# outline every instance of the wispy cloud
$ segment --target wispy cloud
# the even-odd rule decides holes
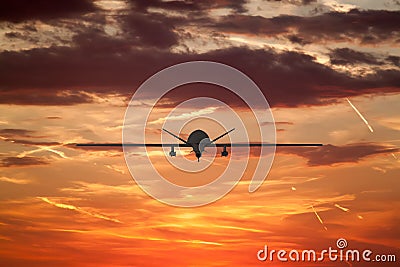
[[[4,236],[0,235],[0,240],[11,241],[12,241],[12,239],[6,236]]]
[[[120,220],[108,217],[108,216],[98,213],[90,212],[83,209],[79,207],[73,205],[61,203],[59,203],[52,201],[45,197],[39,197],[37,198],[49,204],[59,208],[77,211],[77,212],[96,218],[117,223],[122,223]]]
[[[0,181],[3,182],[5,182],[17,184],[28,184],[32,182],[30,181],[25,179],[21,179],[11,178],[3,176],[4,177],[0,177]]]
[[[105,167],[109,169],[119,173],[121,174],[125,174],[125,170],[124,170],[120,168],[115,165],[106,165],[108,164],[104,165]]]
[[[377,166],[373,166],[372,169],[379,172],[384,173],[388,172],[383,168]]]
[[[181,119],[187,120],[191,118],[198,117],[198,116],[210,114],[216,111],[217,109],[217,107],[206,107],[208,108],[201,109],[197,111],[187,112],[189,113],[183,113],[179,115],[175,115],[162,118],[149,122],[149,124],[157,124],[162,123],[166,120],[172,121],[183,120]]]

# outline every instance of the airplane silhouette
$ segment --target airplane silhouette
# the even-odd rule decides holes
[[[300,143],[278,143],[274,144],[270,143],[214,143],[218,140],[235,130],[235,128],[228,131],[212,140],[209,137],[207,133],[199,129],[192,132],[189,136],[187,141],[180,137],[163,128],[162,130],[166,132],[183,143],[178,144],[174,143],[163,144],[157,143],[148,143],[144,144],[128,143],[123,144],[121,143],[97,143],[76,144],[76,146],[83,147],[120,147],[124,146],[135,147],[161,147],[168,146],[172,148],[169,154],[172,158],[176,156],[175,147],[191,147],[196,156],[199,162],[206,147],[210,147],[212,146],[219,147],[223,147],[223,151],[221,153],[221,157],[227,157],[228,155],[227,147],[251,147],[274,146],[310,146],[314,147],[317,146],[323,146],[322,144]]]

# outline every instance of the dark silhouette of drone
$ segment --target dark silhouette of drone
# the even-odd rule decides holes
[[[129,147],[169,147],[172,149],[169,153],[170,157],[175,157],[176,153],[174,149],[176,147],[191,147],[196,156],[199,161],[206,147],[210,147],[214,146],[224,148],[220,155],[223,157],[227,157],[228,155],[227,147],[252,147],[275,146],[322,146],[322,144],[301,143],[278,143],[274,144],[270,143],[214,143],[218,140],[235,130],[235,128],[230,130],[212,140],[209,137],[207,133],[199,129],[192,132],[189,136],[187,140],[185,140],[177,135],[176,135],[165,129],[161,129],[166,132],[183,143],[178,144],[174,143],[163,144],[157,143],[148,143],[144,144],[128,143],[123,144],[121,143],[96,143],[76,144],[76,146],[85,147],[120,147],[124,146]]]

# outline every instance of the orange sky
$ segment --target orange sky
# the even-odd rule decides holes
[[[364,266],[397,266],[398,263],[354,263],[340,262],[301,263],[259,262],[256,255],[265,245],[274,250],[311,249],[320,250],[336,246],[336,239],[345,238],[351,249],[370,249],[376,254],[395,254],[399,261],[400,154],[399,71],[398,26],[391,24],[391,20],[399,21],[399,3],[385,1],[386,5],[370,1],[218,1],[206,4],[129,1],[70,1],[60,1],[61,11],[46,1],[45,8],[20,0],[27,10],[8,4],[8,12],[0,11],[0,62],[6,62],[0,70],[0,165],[0,266]],[[278,148],[268,177],[256,192],[249,193],[248,188],[258,151],[252,151],[248,168],[232,191],[216,202],[197,208],[179,208],[160,203],[141,190],[129,173],[122,151],[115,149],[79,149],[70,144],[82,142],[120,142],[126,105],[139,84],[164,67],[180,62],[206,59],[232,64],[255,80],[270,103],[277,130],[277,142],[324,143],[322,148]],[[179,88],[179,93],[167,95],[151,115],[145,138],[157,143],[160,139],[160,129],[172,107],[196,95],[214,97],[226,102],[246,123],[251,139],[258,142],[249,113],[235,98],[205,85],[198,94],[197,86]],[[211,105],[182,107],[183,116],[174,118],[174,123],[187,123],[180,134],[183,138],[200,126],[212,136],[218,136],[224,128],[233,128],[228,110]],[[203,156],[204,163],[212,160],[211,166],[200,174],[185,174],[172,167],[162,149],[149,149],[149,156],[157,169],[171,181],[181,185],[196,186],[212,181],[225,169],[230,158]],[[361,26],[345,30],[341,36],[329,23],[348,23],[350,19],[369,26],[366,30]],[[372,133],[348,102],[347,97],[373,127]],[[146,178],[150,172],[139,156],[136,167]],[[222,118],[219,123],[206,124],[208,114]],[[181,198],[172,192],[164,192],[168,198]],[[195,161],[194,155],[185,150],[185,157]],[[385,21],[382,11],[393,19]],[[153,37],[148,32],[161,30]],[[315,21],[324,27],[315,29]],[[139,103],[146,109],[146,99]],[[140,118],[132,118],[133,125]],[[221,142],[230,142],[226,136]]]

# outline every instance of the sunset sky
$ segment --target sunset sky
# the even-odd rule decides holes
[[[321,266],[397,266],[400,258],[400,2],[396,0],[211,0],[197,1],[129,0],[3,0],[0,7],[0,266]],[[184,208],[168,206],[147,195],[135,182],[128,170],[122,150],[117,148],[77,148],[74,143],[103,142],[121,143],[125,111],[132,96],[143,82],[158,71],[175,64],[196,60],[206,60],[224,63],[245,73],[257,84],[268,101],[275,120],[277,143],[324,143],[323,147],[277,148],[271,171],[257,192],[249,193],[248,188],[256,163],[260,160],[257,149],[250,150],[248,166],[238,184],[222,199],[202,207]],[[213,138],[236,126],[231,113],[235,113],[243,123],[251,142],[261,142],[250,110],[237,96],[220,87],[208,84],[189,84],[177,88],[163,97],[153,109],[146,126],[146,141],[160,143],[163,124],[182,125],[180,136],[186,138],[193,129],[202,128]],[[346,238],[349,249],[370,249],[376,254],[397,254],[397,263],[334,262],[304,263],[259,262],[256,253],[266,245],[271,249],[320,250],[335,246],[338,238]],[[215,180],[231,162],[235,171],[245,154],[226,158],[204,155],[200,166],[210,166],[200,173],[185,173],[174,168],[170,163],[180,158],[167,158],[168,150],[150,148],[147,153],[158,172],[175,184],[195,187]],[[155,179],[142,159],[148,155],[135,153],[135,169],[148,180]],[[149,108],[147,99],[135,99],[139,114]],[[187,100],[199,97],[213,98],[226,103],[208,102],[194,103]],[[156,183],[155,188],[171,199],[183,197],[175,192],[165,192]],[[190,160],[197,160],[185,149],[182,156]],[[219,140],[225,143],[235,139],[235,135]],[[138,115],[130,119],[133,125],[141,119]],[[176,106],[180,107],[173,116],[168,116]],[[220,118],[218,122],[209,121],[212,116]],[[268,120],[259,127],[270,127]]]

